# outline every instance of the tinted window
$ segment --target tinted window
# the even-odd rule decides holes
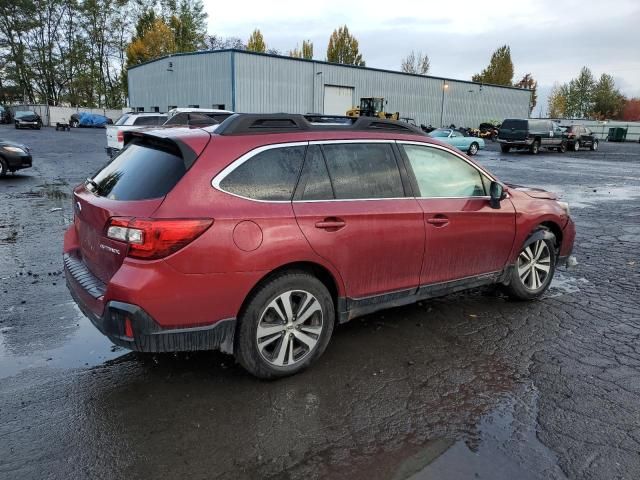
[[[333,190],[321,149],[318,145],[311,145],[307,150],[303,171],[300,182],[299,191],[296,197],[302,200],[326,200],[334,198]]]
[[[115,200],[139,200],[163,197],[173,188],[186,172],[186,166],[177,148],[166,145],[156,145],[135,142],[130,144],[118,155],[92,178],[93,183],[89,184],[88,188],[98,195]]]
[[[248,198],[260,200],[285,201],[291,200],[292,195],[296,185],[304,157],[305,147],[284,147],[270,149],[257,154],[237,167],[220,182],[220,187],[225,191]]]
[[[460,158],[450,153],[436,148],[411,145],[403,145],[417,182],[421,197],[463,197],[482,196],[486,195],[482,177],[478,170]]]
[[[323,145],[326,163],[336,199],[383,198],[393,198],[404,197],[404,192],[400,175],[391,144],[379,143],[381,144],[337,144]]]
[[[155,125],[162,124],[165,119],[166,121],[166,117],[156,116],[141,116],[137,118],[136,118],[134,122],[134,125],[139,126],[151,125]]]
[[[527,120],[513,119],[506,119],[501,126],[501,130],[502,129],[526,130],[528,128],[527,124]]]
[[[124,114],[116,120],[115,125],[124,125],[129,118],[129,115],[125,114]]]

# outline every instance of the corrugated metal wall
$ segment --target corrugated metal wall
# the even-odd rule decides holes
[[[129,72],[130,102],[131,107],[144,106],[146,111],[153,106],[164,108],[169,105],[186,106],[196,103],[203,107],[221,103],[240,112],[272,113],[277,112],[302,113],[314,112],[323,113],[324,85],[354,87],[354,106],[365,96],[382,96],[388,101],[387,110],[413,119],[417,122],[436,126],[454,124],[458,126],[473,127],[486,120],[502,120],[509,117],[526,118],[529,112],[529,92],[524,90],[487,86],[465,82],[343,66],[318,62],[303,61],[289,58],[240,52],[221,51],[201,54],[176,56],[137,67]],[[168,60],[173,62],[173,73],[167,72]],[[232,69],[236,74],[232,82]]]
[[[185,55],[178,55],[162,59],[128,70],[129,100],[130,108],[144,107],[145,111],[151,111],[152,107],[157,106],[162,111],[167,111],[169,106],[185,107],[189,105],[198,105],[202,108],[210,108],[214,105],[224,104],[227,109],[231,109],[232,99],[231,51]],[[169,62],[173,64],[169,72]]]

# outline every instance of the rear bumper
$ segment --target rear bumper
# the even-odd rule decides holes
[[[520,147],[522,148],[531,146],[533,143],[534,139],[516,140],[507,140],[498,138],[497,140],[500,144],[512,147],[516,147],[516,148]]]
[[[68,279],[67,284],[72,296],[81,310],[89,319],[95,327],[115,344],[139,352],[167,352],[209,350],[219,350],[232,355],[236,320],[232,319],[221,320],[212,325],[200,327],[177,329],[166,329],[161,327],[150,315],[137,305],[114,301],[109,302],[104,309],[102,315],[97,315],[82,301],[72,283]],[[127,320],[131,323],[131,331],[127,332],[126,324]]]

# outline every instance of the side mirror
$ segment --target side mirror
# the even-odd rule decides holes
[[[490,185],[490,207],[496,209],[500,209],[500,201],[504,199],[506,196],[502,185],[496,181],[492,181]]]

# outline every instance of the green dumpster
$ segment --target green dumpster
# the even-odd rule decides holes
[[[610,129],[609,127],[608,139],[609,141],[618,142],[624,142],[626,138],[627,132],[627,128],[617,127],[611,127]]]

